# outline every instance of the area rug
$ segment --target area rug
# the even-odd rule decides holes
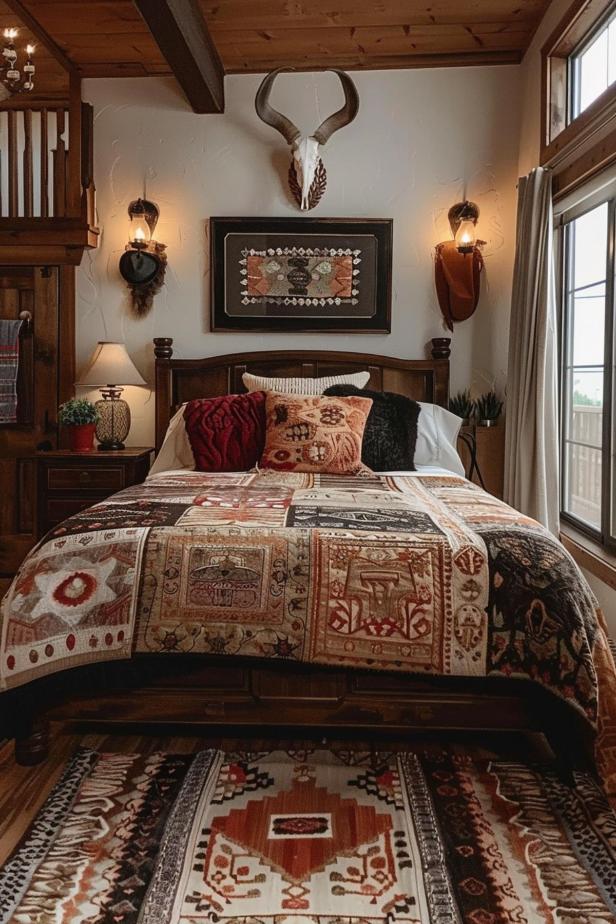
[[[78,752],[24,838],[0,873],[0,921],[36,924],[91,922],[130,924],[450,924],[535,924],[605,924],[616,921],[616,819],[599,787],[590,776],[580,773],[565,783],[553,768],[507,761],[480,760],[452,751],[397,753],[337,749],[224,753],[211,750],[192,755]]]

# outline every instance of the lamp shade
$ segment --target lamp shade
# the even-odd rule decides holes
[[[145,385],[146,383],[131,360],[123,343],[117,342],[99,342],[95,350],[87,370],[76,384],[81,386],[100,387],[107,385]]]

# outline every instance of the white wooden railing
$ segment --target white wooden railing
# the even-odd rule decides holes
[[[569,452],[567,504],[566,509],[575,516],[596,526],[600,526],[602,475],[602,450],[571,444]],[[574,405],[570,435],[572,440],[597,446],[602,444],[603,413],[601,407]]]
[[[74,101],[36,100],[13,98],[0,103],[0,230],[14,232],[50,230],[67,231],[70,221],[95,226],[93,168],[93,114],[91,105],[82,102],[77,93]]]
[[[4,110],[0,112],[0,150],[2,154],[0,162],[0,216],[6,218],[44,218],[63,217],[66,213],[66,197],[69,139],[67,106],[52,108],[36,105],[30,108]]]

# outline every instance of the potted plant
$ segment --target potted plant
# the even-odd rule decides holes
[[[503,402],[493,390],[482,395],[477,399],[475,407],[478,420],[478,425],[484,427],[491,427],[496,425],[503,408]]]
[[[87,399],[73,398],[59,406],[59,423],[68,429],[70,449],[76,452],[92,451],[96,424],[99,418],[98,412],[94,404]]]
[[[475,405],[470,394],[470,389],[459,392],[449,400],[449,410],[454,414],[463,419],[463,426],[469,425],[474,412]]]

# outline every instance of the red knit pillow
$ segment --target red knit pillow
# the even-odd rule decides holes
[[[184,413],[185,427],[195,460],[195,467],[197,471],[216,472],[245,471],[254,467],[259,460],[263,450],[265,434],[265,395],[263,391],[240,395],[229,395],[206,399],[196,399],[187,403]]]

